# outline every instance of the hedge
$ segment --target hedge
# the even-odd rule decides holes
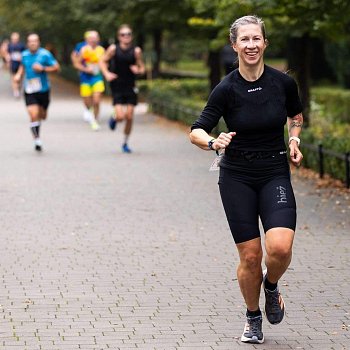
[[[313,102],[323,107],[324,114],[330,119],[328,120],[344,123],[350,123],[350,90],[346,89],[334,88],[318,87],[312,89],[311,94]]]

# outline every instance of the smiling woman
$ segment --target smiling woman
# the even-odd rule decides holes
[[[290,178],[290,173],[284,136],[284,126],[288,125],[289,137],[289,154],[293,165],[299,165],[302,159],[302,155],[299,149],[302,120],[302,108],[296,83],[291,77],[264,64],[264,52],[267,46],[266,34],[263,21],[255,16],[246,16],[235,20],[230,29],[231,45],[238,55],[239,67],[224,78],[212,92],[206,105],[200,116],[192,126],[190,137],[192,143],[205,150],[225,151],[220,163],[219,186],[221,197],[231,232],[239,253],[240,261],[237,270],[238,281],[247,307],[247,319],[241,339],[243,342],[262,343],[264,339],[262,328],[262,316],[259,306],[259,299],[262,279],[265,293],[265,310],[268,321],[273,324],[280,323],[284,316],[284,303],[279,291],[277,283],[287,269],[291,261],[296,219],[296,204]],[[259,228],[259,217],[265,230],[266,270],[263,275],[261,266],[263,254]],[[216,139],[208,135],[218,123],[222,116],[229,130],[220,134]]]
[[[233,49],[235,50],[238,56],[239,63],[243,67],[239,69],[244,78],[249,81],[255,81],[263,74],[263,57],[267,44],[266,34],[264,24],[260,19],[257,19],[256,23],[249,23],[248,18],[244,17],[232,24],[230,32],[230,37]],[[257,65],[260,69],[255,69]]]

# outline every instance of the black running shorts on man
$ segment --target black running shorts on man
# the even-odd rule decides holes
[[[135,92],[135,88],[128,87],[130,88],[123,88],[115,89],[112,93],[113,101],[113,105],[119,104],[128,105],[128,104],[133,105],[137,105],[138,98],[137,97],[137,93]]]
[[[27,106],[32,105],[38,105],[42,107],[43,109],[47,110],[50,102],[50,91],[45,91],[47,92],[41,92],[29,94],[25,93],[25,103]]]

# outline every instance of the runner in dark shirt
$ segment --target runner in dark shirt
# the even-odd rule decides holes
[[[11,35],[9,44],[7,48],[7,61],[9,65],[10,71],[12,76],[11,79],[13,94],[15,98],[19,98],[20,96],[21,82],[15,81],[14,76],[17,72],[21,63],[22,57],[22,53],[25,49],[25,45],[20,41],[20,34],[14,31]]]
[[[119,44],[109,46],[105,54],[100,61],[101,69],[106,79],[110,83],[115,111],[115,115],[110,119],[109,124],[111,130],[115,130],[118,121],[126,120],[124,131],[124,141],[122,147],[123,153],[131,153],[128,142],[132,127],[133,122],[134,108],[137,104],[137,89],[135,84],[136,76],[145,72],[145,67],[142,58],[142,52],[141,48],[133,46],[132,41],[132,31],[130,26],[126,25],[122,25],[118,31],[118,36]]]
[[[235,69],[238,68],[238,60],[236,52],[233,49],[231,45],[227,44],[222,49],[220,53],[221,55],[221,61],[225,71],[225,75],[229,74],[231,72]]]
[[[267,43],[263,21],[255,16],[246,16],[236,20],[232,25],[230,31],[231,44],[238,55],[239,67],[224,78],[213,91],[203,111],[197,121],[193,124],[190,136],[192,142],[204,150],[224,151],[225,153],[220,163],[219,188],[227,219],[240,256],[240,263],[237,269],[237,275],[240,287],[247,306],[247,321],[241,338],[243,342],[262,343],[264,339],[262,328],[262,315],[258,305],[262,280],[265,294],[265,310],[268,321],[273,324],[281,323],[284,315],[284,302],[279,292],[277,283],[290,264],[296,223],[296,205],[290,178],[290,173],[284,137],[284,125],[288,124],[289,138],[289,153],[292,163],[298,166],[303,158],[299,149],[301,128],[303,120],[301,104],[296,83],[291,77],[264,64],[263,56]],[[209,134],[222,116],[225,121],[229,132],[223,132],[215,140]],[[265,263],[267,268],[263,273],[261,266],[263,254],[259,229],[259,216],[264,227],[266,252]]]

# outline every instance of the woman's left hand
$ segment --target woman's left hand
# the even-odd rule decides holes
[[[298,146],[296,141],[292,140],[289,145],[290,153],[290,158],[293,164],[298,167],[299,166],[300,166],[303,156]]]

